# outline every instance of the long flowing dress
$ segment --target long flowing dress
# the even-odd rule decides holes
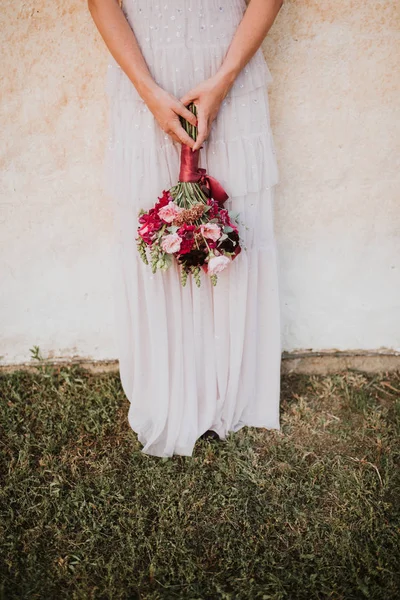
[[[141,260],[136,248],[137,219],[140,207],[149,210],[163,191],[178,182],[181,146],[164,133],[123,71],[111,56],[106,77],[106,88],[109,99],[109,141],[105,156],[106,189],[112,198],[115,217],[114,265],[115,321],[121,383],[130,403],[128,418],[130,426],[137,434],[144,453],[161,457],[177,455],[191,456],[197,439],[208,429],[216,431],[222,440],[245,426],[280,429],[279,411],[281,352],[278,264],[273,219],[274,188],[279,178],[269,114],[268,86],[273,79],[260,48],[241,72],[223,103],[200,153],[200,166],[219,180],[229,195],[225,208],[240,213],[243,250],[227,269],[220,273],[215,288],[203,272],[200,289],[189,276],[186,288],[180,285],[178,266],[154,273]],[[147,64],[156,82],[178,98],[217,71],[246,9],[245,0],[123,0],[122,8],[136,36]]]

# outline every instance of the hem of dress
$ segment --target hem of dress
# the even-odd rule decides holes
[[[146,447],[147,443],[142,434],[134,429],[129,422],[131,428],[137,435],[138,441],[142,446],[140,452],[149,456],[153,456],[159,458],[172,458],[175,456],[180,456],[193,457],[193,454],[196,444],[200,439],[202,434],[209,429],[215,431],[219,436],[221,442],[226,442],[230,435],[236,433],[244,427],[252,427],[258,429],[264,429],[270,431],[281,431],[281,425],[279,421],[272,423],[269,421],[262,424],[259,423],[246,421],[247,422],[240,422],[233,427],[227,430],[223,430],[218,426],[212,425],[199,434],[193,442],[189,444],[181,446],[177,445],[172,452],[159,454],[159,453],[152,451],[151,447],[153,444],[147,448]]]

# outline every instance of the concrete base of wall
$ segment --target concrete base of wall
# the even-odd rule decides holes
[[[282,374],[296,373],[325,375],[340,372],[346,370],[354,370],[371,373],[400,371],[400,352],[344,351],[332,351],[310,352],[304,351],[302,352],[283,352],[282,357]],[[98,361],[77,357],[68,359],[47,359],[18,364],[0,365],[0,373],[6,373],[18,370],[35,371],[39,363],[43,366],[67,366],[78,365],[94,373],[113,372],[118,372],[118,360]]]
[[[282,374],[292,373],[319,374],[325,375],[339,372],[348,369],[372,373],[400,370],[400,352],[345,351],[339,352],[325,351],[327,352],[284,352],[282,356]]]

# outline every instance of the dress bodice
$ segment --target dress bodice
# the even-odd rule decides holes
[[[161,1],[135,0],[123,0],[122,8],[142,48],[150,47],[154,49],[178,47],[183,48],[193,48],[197,45],[215,47],[220,46],[227,47],[242,17],[246,7],[245,0],[165,0]]]
[[[147,64],[154,78],[161,87],[178,97],[202,81],[215,74],[222,63],[233,37],[246,9],[245,0],[162,0],[123,0],[122,9],[135,35]],[[269,84],[272,78],[261,49],[259,49],[237,78],[230,92],[232,96]],[[132,85],[113,59],[109,61],[108,90],[110,94],[117,94],[139,100],[138,94],[132,89]]]

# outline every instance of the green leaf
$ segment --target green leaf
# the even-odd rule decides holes
[[[164,271],[166,271],[171,266],[173,261],[173,257],[171,254],[165,253],[163,256],[163,266],[160,268]]]

